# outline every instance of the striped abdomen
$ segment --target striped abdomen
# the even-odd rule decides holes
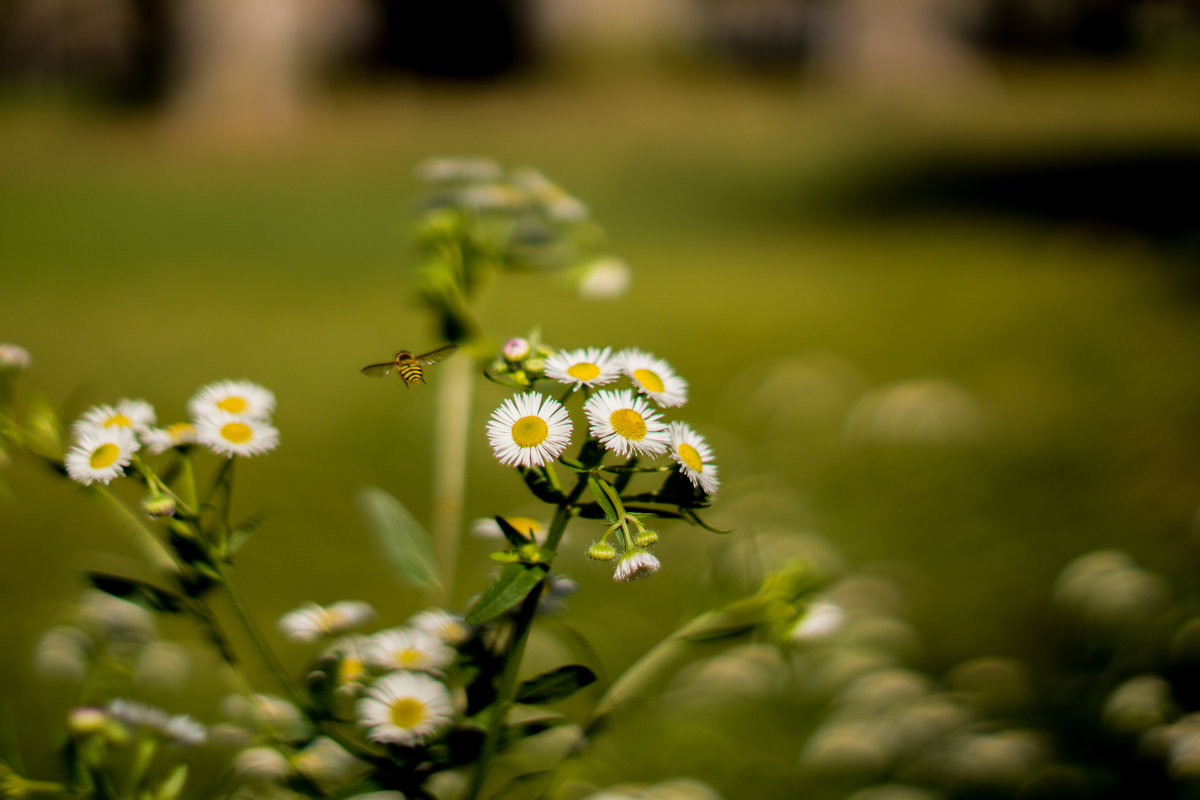
[[[397,365],[399,376],[408,384],[416,382],[420,382],[424,383],[423,371],[421,365],[414,360],[402,362]]]

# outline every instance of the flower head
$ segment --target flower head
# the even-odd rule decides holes
[[[621,582],[626,582],[646,577],[658,571],[661,565],[658,559],[645,550],[639,549],[632,549],[627,551],[622,555],[614,573],[614,580]]]
[[[24,348],[18,345],[9,343],[0,343],[0,369],[24,370],[29,368],[31,363],[31,357],[28,351]]]
[[[456,652],[437,636],[424,630],[413,628],[396,628],[377,633],[367,641],[365,655],[368,663],[382,670],[399,670],[437,673],[453,662]]]
[[[143,399],[122,399],[113,405],[101,404],[88,409],[73,425],[73,431],[78,437],[88,430],[122,428],[139,432],[144,431],[154,424],[156,417],[153,407]]]
[[[70,477],[83,485],[95,483],[107,484],[121,475],[138,449],[138,442],[131,428],[122,427],[87,428],[80,431],[76,442],[65,456],[65,467]]]
[[[589,424],[591,435],[599,439],[607,449],[624,457],[636,455],[654,455],[666,453],[669,443],[669,437],[660,415],[651,409],[643,398],[634,396],[630,389],[615,391],[601,390],[587,401],[584,408]]]
[[[527,467],[542,466],[558,457],[570,442],[573,426],[565,408],[555,400],[534,392],[529,392],[505,400],[492,414],[487,427],[489,441],[497,458],[502,464]]]
[[[681,422],[671,422],[668,429],[671,447],[670,454],[679,466],[680,470],[690,481],[693,485],[710,495],[715,493],[719,486],[718,469],[713,460],[712,452],[705,439],[686,424]]]
[[[627,263],[617,258],[607,257],[595,260],[586,269],[580,279],[577,290],[581,297],[588,300],[607,300],[619,297],[627,291],[632,282],[632,271]]]
[[[207,740],[207,732],[204,726],[187,715],[170,715],[161,709],[139,701],[124,699],[115,699],[106,705],[106,710],[110,717],[130,728],[136,728],[151,732],[170,742],[186,746],[194,746],[202,744]]]
[[[529,356],[532,351],[529,341],[523,338],[514,338],[506,341],[503,346],[503,352],[504,358],[510,361],[519,361]]]
[[[177,422],[162,428],[149,428],[141,433],[142,442],[151,453],[158,454],[172,448],[192,443],[196,438],[196,427],[188,422]]]
[[[622,370],[633,382],[638,390],[651,398],[661,407],[677,407],[685,404],[688,393],[688,383],[677,375],[672,367],[665,361],[639,349],[631,348],[618,354],[622,364]]]
[[[304,642],[310,642],[326,636],[334,636],[355,629],[375,616],[375,611],[368,603],[357,601],[341,601],[326,607],[315,604],[307,604],[282,616],[278,623],[281,630],[291,639]]]
[[[239,456],[248,457],[265,453],[275,448],[279,441],[279,431],[265,420],[223,413],[198,418],[196,425],[196,441],[217,453],[228,457]]]
[[[546,359],[545,376],[565,384],[573,384],[573,388],[578,390],[581,386],[594,387],[610,383],[620,377],[620,365],[608,347],[602,348],[589,347],[570,351],[558,351]]]
[[[472,626],[468,625],[462,616],[453,614],[441,609],[430,609],[414,615],[408,622],[413,628],[435,635],[443,641],[452,646],[460,645],[469,639],[472,633]]]
[[[407,672],[389,674],[375,683],[365,697],[358,701],[356,708],[360,722],[367,730],[367,737],[376,742],[413,746],[425,743],[437,734],[451,721],[453,710],[450,693],[442,683],[426,675]]]
[[[195,420],[214,415],[232,415],[261,420],[269,419],[274,410],[276,401],[273,393],[264,387],[249,381],[243,380],[234,381],[222,380],[202,386],[187,403],[188,411]]]

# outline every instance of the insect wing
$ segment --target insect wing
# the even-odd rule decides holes
[[[388,375],[395,369],[396,365],[395,361],[390,361],[367,365],[360,370],[362,374],[374,377],[382,377]]]
[[[457,349],[457,345],[450,344],[442,347],[416,357],[420,365],[425,366],[430,366],[439,363],[454,353]]]

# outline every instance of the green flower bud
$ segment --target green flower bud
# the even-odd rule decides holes
[[[612,545],[605,542],[594,542],[586,549],[585,554],[589,559],[601,561],[605,561],[612,560],[616,555],[616,550]]]
[[[659,539],[657,532],[649,529],[644,529],[635,535],[633,541],[638,547],[645,548],[649,547],[657,543]]]
[[[176,504],[174,498],[167,495],[157,494],[145,497],[142,501],[142,507],[144,511],[150,518],[155,519],[174,515],[176,510]]]

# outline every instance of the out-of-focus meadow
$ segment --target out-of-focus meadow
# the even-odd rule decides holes
[[[497,338],[538,327],[555,346],[641,346],[669,360],[692,385],[687,418],[714,446],[724,481],[711,520],[736,532],[725,538],[679,524],[663,530],[661,573],[632,585],[614,585],[606,566],[583,560],[588,533],[570,534],[558,564],[580,584],[565,622],[587,635],[610,679],[686,619],[725,600],[763,565],[799,553],[854,579],[901,641],[889,656],[940,692],[962,687],[959,665],[987,656],[1025,676],[1021,701],[998,717],[1039,733],[1040,759],[1074,765],[1044,779],[1040,795],[1117,796],[1131,776],[1151,774],[1152,754],[1116,777],[1103,771],[1123,740],[1085,731],[1100,711],[1070,705],[1084,684],[1192,663],[1064,634],[1054,581],[1067,564],[1091,551],[1118,550],[1158,579],[1127,611],[1140,631],[1183,623],[1196,611],[1200,490],[1200,225],[1195,198],[1200,171],[1200,88],[1194,16],[1166,53],[1147,47],[1051,56],[982,48],[906,77],[880,65],[860,73],[831,57],[747,59],[739,48],[629,48],[536,58],[481,80],[343,68],[277,112],[241,106],[228,121],[171,104],[113,105],[69,75],[11,73],[0,108],[0,340],[22,344],[34,358],[23,389],[42,391],[69,421],[91,404],[142,396],[169,422],[199,385],[220,378],[251,378],[278,395],[279,450],[240,465],[237,502],[271,514],[238,559],[238,582],[264,627],[301,602],[365,599],[396,623],[423,604],[380,564],[352,499],[362,484],[383,486],[428,520],[434,368],[427,387],[363,379],[362,364],[440,343],[434,323],[412,300],[414,165],[432,155],[479,155],[538,168],[585,202],[635,276],[629,293],[613,301],[586,300],[542,275],[502,275],[489,290],[484,321]],[[801,668],[781,687],[770,655],[685,671],[641,714],[619,721],[582,761],[592,783],[695,776],[729,797],[845,797],[867,781],[898,778],[893,755],[823,774],[815,743],[829,707]],[[1,501],[0,679],[27,761],[47,768],[73,690],[35,675],[32,658],[41,631],[68,615],[84,569],[123,569],[138,555],[120,520],[33,459],[18,455],[3,473],[13,495]],[[480,382],[473,417],[465,517],[538,513],[516,478],[487,451],[483,423],[505,392]],[[213,723],[215,658],[186,624],[164,626],[197,660],[186,692],[163,701]],[[489,574],[488,543],[472,539],[462,556],[456,602],[462,606]],[[308,651],[271,632],[286,662],[299,670]],[[1179,712],[1196,711],[1195,682],[1175,686]]]

